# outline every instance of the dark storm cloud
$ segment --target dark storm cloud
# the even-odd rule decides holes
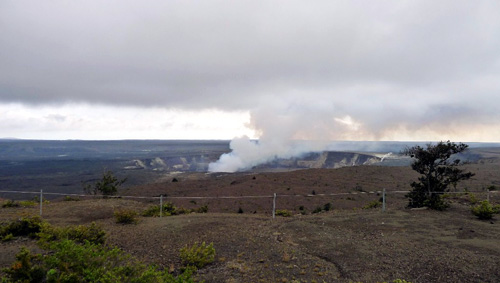
[[[349,116],[371,129],[373,135],[401,124],[411,129],[439,121],[447,122],[460,118],[484,122],[499,118],[497,97],[500,89],[500,5],[497,1],[317,1],[77,1],[1,1],[0,10],[0,101],[39,104],[77,102],[118,105],[173,107],[183,109],[216,108],[226,110],[250,110],[257,130],[265,132],[267,127],[261,125],[274,113],[287,109],[289,116],[306,117],[315,112],[318,119]],[[309,113],[293,107],[294,102],[308,105]],[[318,106],[328,104],[325,109]]]

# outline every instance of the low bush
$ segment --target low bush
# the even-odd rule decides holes
[[[472,207],[471,212],[480,219],[485,220],[487,220],[492,219],[494,214],[500,213],[500,205],[493,206],[489,201],[485,200],[486,201],[482,201],[479,205]]]
[[[118,210],[114,212],[114,216],[116,221],[116,223],[123,224],[133,224],[137,223],[137,212],[133,210],[123,209],[125,210]]]
[[[467,193],[468,195],[468,199],[470,204],[477,204],[479,201],[477,197],[474,193],[469,192]]]
[[[25,207],[32,207],[38,204],[40,202],[38,202],[31,200],[23,200],[25,201],[20,201],[19,204],[20,206]]]
[[[324,211],[329,211],[333,209],[333,205],[330,203],[326,203],[325,205],[316,207],[312,212],[313,214],[320,213]]]
[[[300,206],[299,207],[300,214],[305,215],[307,214],[307,212],[304,206],[302,205]]]
[[[168,202],[167,202],[162,205],[162,215],[164,216],[168,216],[177,214],[177,209],[172,203]],[[150,217],[159,217],[160,215],[160,206],[158,205],[148,207],[145,211],[141,212],[143,216]]]
[[[492,185],[486,188],[486,189],[490,191],[496,191],[498,188],[494,185]]]
[[[276,210],[275,213],[276,216],[288,217],[292,216],[292,213],[289,211],[285,209],[283,210]]]
[[[80,201],[80,198],[76,197],[66,196],[62,199],[65,201]]]
[[[324,211],[329,211],[333,209],[333,205],[330,203],[328,203],[324,205],[323,208]]]
[[[88,225],[82,225],[66,227],[56,227],[51,225],[37,216],[31,217],[24,217],[18,220],[12,221],[0,227],[0,240],[5,241],[12,239],[15,237],[28,237],[39,240],[39,244],[43,245],[50,242],[65,239],[73,240],[79,243],[82,243],[86,241],[96,244],[104,244],[106,236],[105,231],[95,223],[92,223]]]
[[[199,213],[207,213],[208,211],[208,205],[204,205],[196,209],[196,212]]]
[[[12,200],[7,200],[2,203],[2,208],[19,207],[20,205],[20,204]]]
[[[59,240],[66,239],[72,240],[78,243],[83,243],[87,241],[94,244],[104,244],[106,237],[106,232],[99,226],[94,222],[89,225],[82,225],[66,227],[58,228],[60,227],[55,227],[45,222],[42,224],[41,231],[37,235],[39,239],[39,243],[43,246],[50,242]]]
[[[366,205],[361,208],[363,209],[371,209],[380,207],[382,204],[383,203],[377,200],[373,201],[372,201],[367,204]]]
[[[63,240],[50,243],[49,248],[50,252],[46,254],[33,254],[24,247],[16,257],[16,261],[8,268],[3,270],[8,276],[1,282],[173,282],[194,282],[191,278],[193,270],[188,268],[182,274],[177,277],[169,274],[167,270],[163,271],[157,270],[154,266],[143,264],[117,248],[106,248],[101,245],[88,242],[82,244],[78,244],[71,240]]]
[[[323,208],[320,206],[316,207],[312,212],[313,214],[320,213],[323,211]]]
[[[184,264],[198,268],[201,268],[214,261],[216,254],[215,249],[212,242],[208,245],[204,242],[200,243],[202,244],[196,243],[190,247],[186,246],[180,249],[180,256]]]
[[[31,217],[23,217],[17,220],[11,222],[7,224],[0,226],[0,239],[4,241],[7,236],[10,240],[14,237],[25,236],[33,238],[37,238],[37,233],[41,231],[42,224],[43,222],[41,218],[37,216]]]

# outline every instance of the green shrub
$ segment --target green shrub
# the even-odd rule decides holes
[[[8,268],[4,270],[8,277],[3,282],[172,282],[194,282],[191,278],[193,269],[186,269],[183,274],[175,277],[166,271],[159,271],[153,266],[143,264],[117,248],[107,248],[100,245],[87,242],[83,244],[78,244],[70,240],[52,242],[49,247],[50,252],[44,255],[38,254],[33,255],[24,247],[16,257],[16,261]]]
[[[77,197],[65,196],[63,200],[66,201],[80,201],[80,198]]]
[[[486,189],[490,191],[494,191],[498,189],[497,188],[495,185],[492,185],[486,188]]]
[[[20,201],[19,204],[20,206],[25,207],[32,207],[38,204],[40,202],[36,202],[32,200],[23,200],[25,201]]]
[[[188,266],[193,266],[197,268],[201,268],[213,262],[215,258],[216,253],[212,242],[208,245],[204,242],[200,243],[202,244],[196,243],[190,247],[186,246],[180,249],[180,256],[184,264]]]
[[[208,211],[208,205],[204,205],[196,209],[196,212],[199,213],[207,213]]]
[[[10,267],[3,270],[7,275],[7,278],[4,278],[2,282],[43,282],[45,275],[45,271],[39,264],[41,256],[39,255],[32,255],[29,250],[24,247],[22,247],[20,252],[16,256],[16,260]]]
[[[177,215],[188,214],[194,212],[194,210],[190,209],[185,209],[187,208],[179,207],[181,208],[177,208],[174,214],[171,215]]]
[[[285,209],[283,210],[276,210],[275,215],[278,216],[288,217],[292,216],[292,213],[289,211]]]
[[[2,242],[6,242],[14,239],[15,238],[12,233],[8,233],[10,234],[7,234],[0,238]]]
[[[20,204],[12,200],[7,200],[3,202],[2,207],[2,208],[19,207],[20,205]]]
[[[181,207],[179,208],[175,206],[171,203],[167,202],[162,205],[163,208],[162,212],[162,216],[167,216],[187,214],[194,212],[201,213],[207,213],[208,211],[208,206],[206,205],[200,207],[196,209],[188,209]],[[142,212],[142,216],[149,217],[159,217],[160,215],[160,206],[158,205],[154,205],[147,208],[147,209]]]
[[[167,202],[162,205],[163,208],[162,213],[163,216],[169,216],[178,214],[177,208],[171,203]],[[159,217],[160,215],[160,206],[158,205],[148,207],[145,211],[141,212],[143,216],[150,217]]]
[[[320,206],[316,207],[312,212],[314,214],[319,213],[323,211],[323,208]]]
[[[138,221],[136,217],[137,216],[137,212],[133,210],[127,210],[118,210],[114,212],[114,216],[116,221],[116,223],[123,224],[134,224]]]
[[[471,212],[480,219],[485,220],[487,220],[492,219],[493,215],[500,212],[500,205],[492,206],[490,202],[486,200],[482,201],[479,205],[472,207]]]
[[[31,217],[24,217],[9,223],[0,227],[0,239],[4,240],[6,236],[10,238],[21,236],[27,236],[32,238],[36,238],[38,232],[40,232],[43,222],[41,218],[37,216]]]
[[[316,207],[312,212],[313,214],[320,213],[323,211],[329,211],[333,209],[333,205],[330,203],[326,203],[325,205]]]
[[[39,239],[39,244],[44,245],[53,241],[61,240],[66,239],[72,240],[78,243],[83,243],[87,241],[94,244],[104,244],[106,236],[106,232],[99,226],[94,222],[89,225],[82,225],[66,227],[58,228],[60,227],[55,227],[45,222],[42,224],[41,231],[37,235]]]
[[[470,204],[477,204],[479,201],[474,193],[467,192],[469,193],[467,193],[468,195]]]
[[[300,205],[302,206],[299,206],[299,210],[302,215],[308,214],[307,213],[307,212],[304,206]]]
[[[374,201],[372,201],[367,204],[366,205],[361,208],[363,209],[371,209],[380,207],[383,204],[380,201],[376,200]]]
[[[323,208],[324,211],[329,211],[333,209],[333,205],[330,203],[328,203],[324,205]]]
[[[84,192],[94,195],[101,194],[104,196],[110,196],[114,195],[118,192],[118,188],[126,181],[126,178],[121,180],[114,176],[113,172],[108,170],[103,173],[102,179],[96,182],[92,185],[88,184],[84,186]]]

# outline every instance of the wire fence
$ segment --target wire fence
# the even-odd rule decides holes
[[[168,200],[213,200],[265,199],[272,199],[272,217],[275,219],[277,207],[277,199],[310,198],[336,198],[342,200],[348,200],[352,197],[359,196],[377,195],[381,204],[380,209],[385,212],[388,208],[388,203],[387,199],[388,195],[397,195],[401,196],[410,192],[406,190],[392,190],[388,191],[384,189],[380,191],[343,192],[335,193],[301,194],[280,194],[274,193],[270,195],[218,196],[168,196],[164,195],[156,196],[132,196],[122,195],[104,196],[107,198],[133,199],[140,200],[147,200],[155,202],[159,201],[160,209],[163,209],[163,201]],[[43,192],[43,190],[37,191],[24,191],[0,190],[0,196],[7,194],[12,194],[35,195],[35,198],[38,197],[40,212],[41,216],[43,213],[43,206],[44,196],[63,197],[92,198],[103,198],[104,195],[79,194],[67,193]],[[472,193],[477,194],[486,194],[485,199],[489,201],[495,194],[500,193],[500,191],[494,191],[487,190],[483,191],[453,192],[431,192],[436,194],[461,195]],[[390,204],[394,207],[399,207],[403,201],[405,206],[409,202],[403,197],[391,198]],[[162,215],[162,211],[160,211],[160,216]]]

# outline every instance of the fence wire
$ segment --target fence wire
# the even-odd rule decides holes
[[[390,202],[387,202],[387,195],[397,195],[409,193],[408,190],[389,191],[385,190],[379,191],[357,192],[331,193],[305,194],[285,194],[259,195],[233,196],[169,196],[165,195],[155,196],[132,196],[122,195],[104,196],[108,198],[134,199],[147,200],[160,200],[160,205],[165,200],[172,199],[176,199],[180,200],[184,199],[195,200],[210,199],[214,200],[235,199],[261,199],[265,198],[273,200],[273,218],[274,218],[276,207],[276,199],[299,198],[335,197],[376,195],[383,199],[382,210],[384,211],[388,206],[393,207],[399,207],[403,201],[407,204],[407,200],[390,198]],[[38,191],[22,191],[0,190],[0,194],[31,194],[40,196],[40,215],[42,215],[43,197],[45,195],[67,197],[93,197],[102,198],[103,195],[80,194],[48,192]],[[487,200],[490,200],[495,194],[500,193],[500,191],[469,191],[467,192],[430,192],[435,194],[460,195],[464,195],[470,193],[476,193],[487,194]]]

